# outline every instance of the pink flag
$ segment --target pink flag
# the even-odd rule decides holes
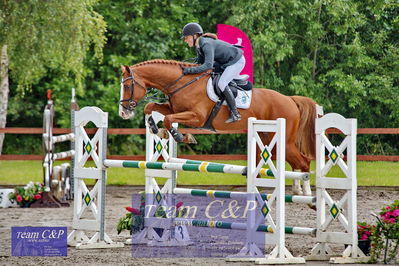
[[[250,80],[253,84],[253,67],[252,48],[251,43],[249,39],[244,32],[237,28],[229,25],[223,24],[217,24],[217,35],[219,39],[228,42],[228,43],[243,46],[244,55],[246,60],[246,64],[244,68],[240,74],[246,74],[250,76]]]

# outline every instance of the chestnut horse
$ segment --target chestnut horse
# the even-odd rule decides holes
[[[151,126],[151,112],[156,111],[165,115],[164,126],[178,142],[188,142],[192,140],[190,136],[181,134],[176,128],[172,128],[172,123],[176,122],[191,127],[201,128],[207,120],[215,103],[207,97],[206,88],[210,72],[186,75],[182,75],[182,67],[191,67],[195,65],[171,60],[151,60],[131,66],[122,66],[122,76],[119,115],[124,119],[128,119],[134,116],[134,111],[137,104],[146,94],[146,88],[156,88],[169,97],[167,102],[162,104],[158,103],[148,103],[143,110]],[[247,118],[252,117],[263,120],[275,120],[279,118],[286,118],[286,159],[294,171],[309,172],[310,161],[315,155],[315,131],[316,103],[310,98],[299,96],[286,96],[272,90],[267,89],[253,88],[252,101],[249,109],[239,109],[242,119],[236,122],[227,124],[225,122],[230,113],[227,106],[223,106],[213,121],[212,125],[217,130],[234,130],[247,129]],[[295,182],[294,194],[302,194],[299,182]],[[304,186],[304,194],[311,195],[309,180]],[[268,135],[263,134],[262,141],[267,142]],[[152,125],[152,132],[157,133],[156,125]]]

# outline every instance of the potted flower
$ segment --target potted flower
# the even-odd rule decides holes
[[[369,255],[370,253],[370,247],[371,241],[370,237],[372,236],[373,232],[375,229],[375,225],[373,225],[373,226],[365,222],[359,222],[357,223],[358,243],[358,247],[362,250],[365,255]]]
[[[14,200],[16,201],[19,206],[24,207],[29,207],[32,203],[41,198],[44,191],[45,190],[43,185],[38,182],[34,183],[31,180],[26,186],[22,187],[15,187],[14,192],[9,194],[9,199]]]
[[[145,192],[140,192],[140,208],[138,209],[131,207],[124,207],[128,211],[124,217],[120,218],[117,225],[117,233],[120,234],[124,230],[129,230],[131,235],[135,233],[139,232],[144,229],[145,196]],[[178,202],[175,207],[176,212],[175,217],[181,217],[187,213],[187,208],[183,208],[183,202]],[[159,207],[155,211],[154,217],[160,217],[167,218],[166,213],[163,208]],[[162,236],[163,229],[159,228],[155,228],[155,230],[159,236]]]
[[[145,192],[140,192],[140,210],[130,207],[126,207],[124,208],[128,211],[125,216],[125,217],[120,218],[117,225],[117,233],[119,234],[124,230],[129,230],[131,235],[142,230],[144,226],[144,222],[145,200]]]
[[[375,215],[378,220],[376,228],[371,238],[372,244],[371,260],[375,262],[383,255],[385,264],[399,258],[399,200],[395,200],[393,203],[381,209],[378,216]]]

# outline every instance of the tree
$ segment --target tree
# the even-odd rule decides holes
[[[0,45],[5,57],[9,56],[9,64],[2,65],[2,69],[7,70],[9,67],[11,82],[16,83],[18,92],[17,97],[23,98],[26,92],[31,90],[31,86],[50,73],[54,73],[60,78],[74,79],[78,88],[82,88],[82,81],[86,74],[84,67],[84,61],[89,50],[93,46],[95,57],[101,60],[103,46],[105,42],[105,33],[106,25],[102,17],[92,9],[98,0],[46,0],[16,1],[0,0]],[[0,99],[0,110],[6,110],[8,102],[7,91],[9,90],[8,85],[1,86],[3,96]],[[5,126],[7,112],[2,111],[0,115],[0,121],[4,121],[1,126]],[[0,84],[7,84],[3,79]],[[0,143],[0,151],[3,144]]]

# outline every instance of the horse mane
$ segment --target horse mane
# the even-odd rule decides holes
[[[199,65],[198,64],[183,62],[178,61],[174,60],[156,59],[152,59],[154,60],[150,60],[138,63],[132,66],[133,67],[138,67],[146,65],[154,64],[171,65],[187,67],[191,67]]]

